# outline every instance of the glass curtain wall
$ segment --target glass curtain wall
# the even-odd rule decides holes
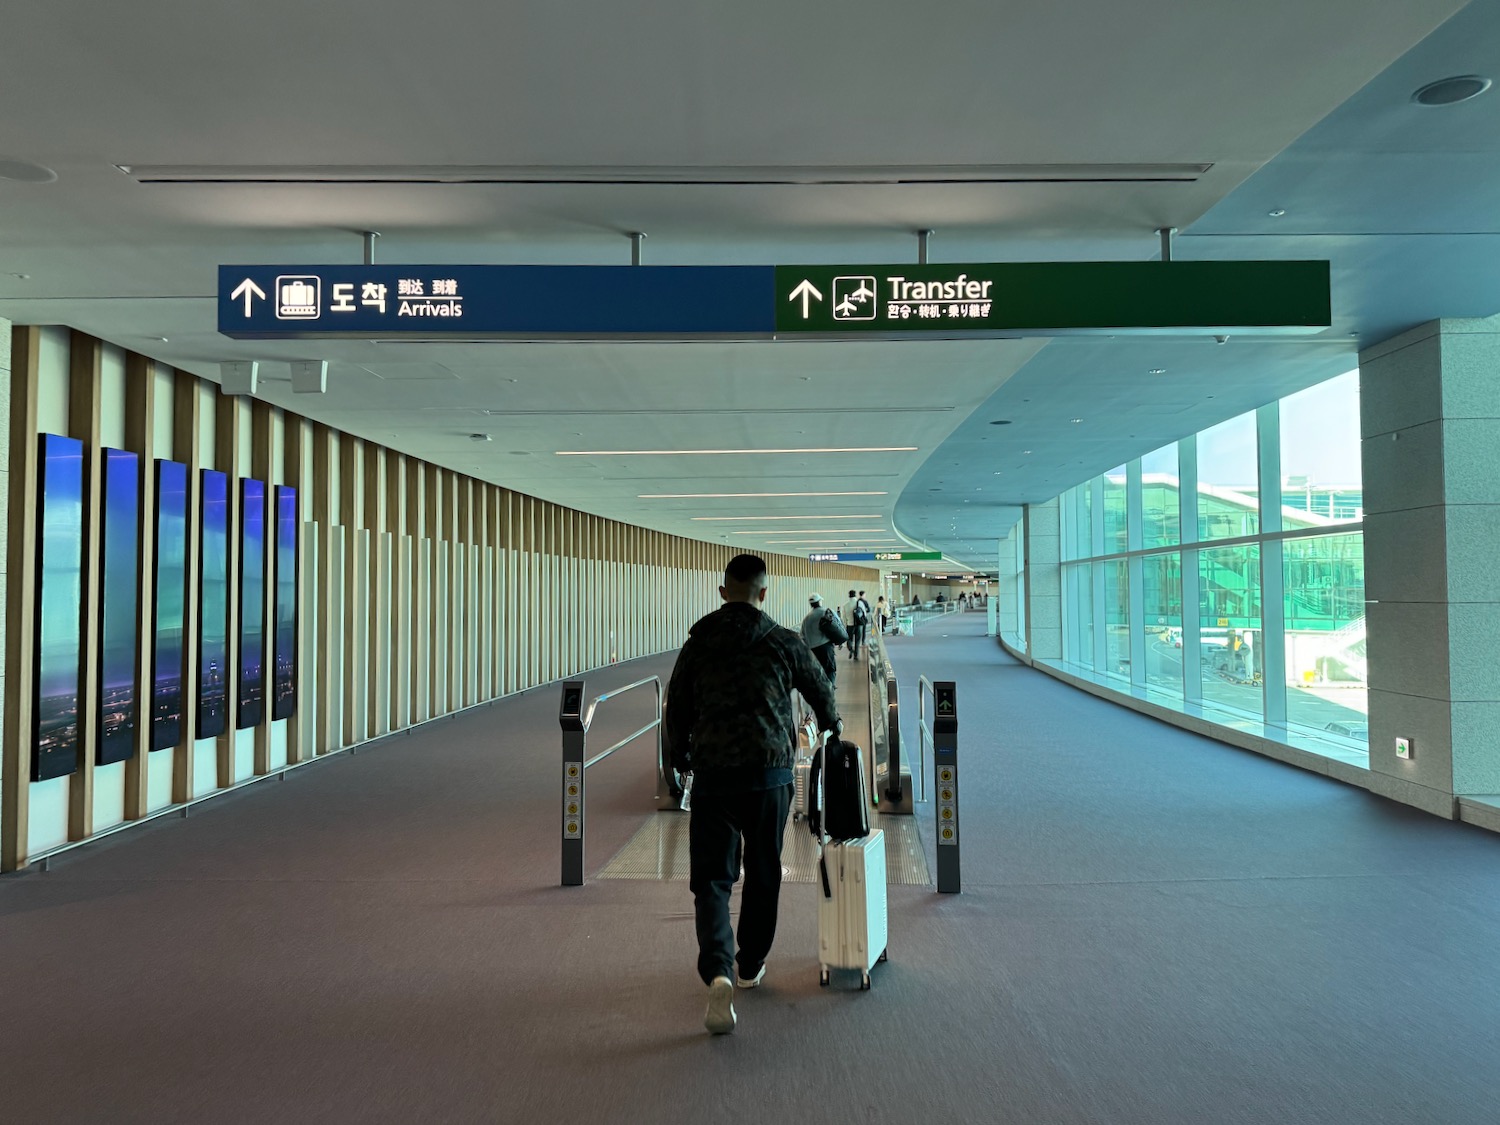
[[[1079,485],[1061,496],[1063,519],[1064,661],[1084,672],[1173,707],[1202,708],[1204,716],[1229,725],[1264,724],[1267,735],[1333,754],[1362,750],[1367,746],[1362,500],[1359,447],[1358,371],[1344,375],[1181,440]],[[1262,613],[1267,589],[1282,600],[1279,613]]]

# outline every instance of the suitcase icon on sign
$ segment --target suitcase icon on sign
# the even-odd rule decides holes
[[[317,319],[320,314],[321,278],[314,276],[282,275],[277,278],[275,287],[276,299],[276,316],[280,319]]]

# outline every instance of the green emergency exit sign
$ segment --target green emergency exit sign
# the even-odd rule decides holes
[[[777,334],[1029,333],[1038,334],[1111,330],[1231,332],[1241,330],[1312,333],[1331,324],[1329,265],[1326,261],[969,263],[908,265],[776,266]]]

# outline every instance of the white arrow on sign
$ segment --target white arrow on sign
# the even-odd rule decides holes
[[[788,301],[796,301],[800,296],[802,303],[802,317],[807,320],[809,314],[809,299],[815,299],[821,302],[824,298],[820,291],[808,280],[804,279],[791,293]]]
[[[266,293],[250,279],[246,277],[231,294],[231,300],[237,300],[243,297],[245,305],[245,315],[248,319],[252,314],[252,302],[254,298],[266,298]]]

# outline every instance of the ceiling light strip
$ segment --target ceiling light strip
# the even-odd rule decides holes
[[[881,519],[881,515],[877,513],[854,515],[798,515],[794,514],[775,516],[691,517],[694,522],[736,522],[759,521],[806,520]]]
[[[896,447],[849,447],[803,448],[729,449],[646,450],[578,450],[556,451],[557,456],[664,456],[687,455],[792,455],[850,453],[880,453],[917,451],[919,447],[911,446]]]
[[[715,498],[769,498],[814,497],[881,496],[890,495],[884,491],[828,491],[826,492],[770,492],[724,493],[664,494],[638,494],[638,498],[644,499]]]

